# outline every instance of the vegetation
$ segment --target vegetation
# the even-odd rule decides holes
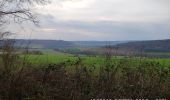
[[[19,55],[12,52],[14,50],[7,48],[3,48],[8,50],[8,52],[2,54],[1,57],[2,60],[0,69],[0,99],[7,100],[24,100],[22,99],[31,100],[49,100],[64,99],[68,100],[73,99],[80,100],[96,99],[101,98],[105,99],[124,98],[146,98],[150,99],[163,98],[170,98],[170,65],[165,65],[161,62],[161,58],[156,61],[152,59],[138,58],[113,57],[108,53],[102,57],[87,57],[89,56],[84,57],[64,55],[53,55],[49,54],[43,55]],[[39,62],[34,62],[36,59],[41,61]],[[43,61],[47,58],[47,62]]]
[[[34,54],[32,53],[33,54],[23,55],[19,55],[21,60],[25,58],[25,56],[27,57],[27,61],[32,64],[37,64],[50,63],[57,64],[68,61],[68,60],[73,61],[75,61],[77,58],[78,57],[70,54],[58,53],[57,54],[53,53]],[[141,60],[144,61],[158,62],[159,63],[164,66],[170,66],[170,59],[168,58],[155,58],[133,57],[116,56],[112,56],[111,59],[112,63],[117,62],[121,60],[126,59],[129,63],[134,64],[132,63],[137,63],[139,64]],[[98,66],[103,65],[104,65],[105,61],[105,60],[104,56],[99,55],[97,56],[80,55],[78,56],[82,59],[82,63],[88,66],[94,65],[93,64]]]

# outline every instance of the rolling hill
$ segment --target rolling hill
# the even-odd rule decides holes
[[[138,51],[151,52],[170,52],[170,39],[166,39],[168,40],[157,40],[143,41],[134,41],[125,43],[119,44],[113,47],[116,47],[122,49],[129,49]]]
[[[15,40],[13,39],[9,40],[13,42],[15,46],[20,47],[24,47],[28,46],[30,48],[40,48],[51,49],[66,48],[74,48],[81,47],[79,48],[84,47],[101,47],[109,44],[110,45],[116,45],[120,43],[126,43],[122,41],[108,41],[110,42],[106,41],[72,41],[56,40],[31,40],[17,39]],[[0,41],[1,45],[2,43],[2,41]]]
[[[131,42],[125,41],[72,41],[54,40],[32,40],[16,39],[17,40],[12,39],[9,41],[13,41],[15,46],[18,47],[27,47],[35,49],[60,49],[77,48],[89,48],[87,49],[83,49],[89,51],[95,48],[95,52],[99,51],[107,45],[109,45],[114,49],[118,50],[119,51],[123,50],[126,51],[132,51],[155,52],[170,52],[170,39],[164,40],[157,40],[139,41],[129,41]],[[2,39],[0,42],[2,45]]]

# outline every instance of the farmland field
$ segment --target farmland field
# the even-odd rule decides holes
[[[65,54],[51,54],[45,53],[47,54],[39,55],[25,55],[27,56],[21,55],[21,59],[22,58],[26,57],[28,62],[32,63],[33,64],[38,64],[53,63],[55,64],[69,61],[72,62],[72,61],[74,62],[77,58],[76,56],[69,54],[71,55]],[[141,58],[135,57],[131,58],[120,56],[115,57],[117,56],[113,57],[112,58],[112,62],[120,61],[121,60],[125,60],[130,63],[133,64],[138,63],[142,60],[143,61],[149,61],[158,62],[162,65],[166,66],[170,66],[170,58]],[[103,56],[86,56],[84,55],[79,57],[81,58],[83,63],[86,65],[94,65],[98,66],[103,65],[105,61],[105,57]]]

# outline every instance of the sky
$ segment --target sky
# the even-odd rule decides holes
[[[112,41],[135,40],[147,40],[166,39],[170,39],[170,0],[52,0],[51,3],[43,6],[38,5],[32,9],[35,12],[37,17],[41,24],[37,27],[28,23],[23,23],[23,27],[19,26],[12,27],[9,29],[15,29],[15,38],[34,39],[47,39],[56,40],[79,41],[86,41],[90,40],[101,41]]]

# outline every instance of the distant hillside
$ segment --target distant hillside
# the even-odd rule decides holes
[[[115,45],[123,43],[127,43],[127,41],[73,41],[71,42],[78,46],[85,47],[100,47],[108,45]]]
[[[126,42],[118,41],[108,41],[110,42],[106,41],[71,41],[55,40],[33,40],[17,39],[15,40],[11,39],[11,41],[13,41],[15,45],[15,46],[22,47],[26,47],[28,46],[30,48],[43,48],[50,49],[65,48],[70,48],[85,47],[101,47],[107,45],[116,45],[121,43],[125,43]],[[1,45],[2,43],[2,41],[0,41]]]
[[[59,40],[30,40],[18,39],[14,40],[12,39],[9,41],[13,41],[14,45],[17,47],[22,47],[37,48],[45,48],[49,49],[60,48],[65,48],[72,47],[75,45],[72,43],[67,41]],[[2,40],[1,43],[2,45]]]
[[[50,49],[67,48],[96,48],[106,47],[104,46],[109,45],[116,49],[120,51],[122,50],[129,51],[137,51],[154,52],[170,52],[170,39],[164,40],[157,40],[139,41],[130,41],[132,42],[124,41],[72,41],[54,40],[28,40],[20,39],[12,40],[11,38],[11,41],[15,41],[15,46],[22,47],[28,47],[29,45],[29,48],[41,48]],[[2,41],[0,41],[0,44],[2,44]]]
[[[14,40],[16,41],[15,45],[16,43],[18,47],[20,45],[24,46],[29,45],[30,48],[46,48],[50,49],[59,48],[65,48],[72,47],[75,45],[72,43],[67,41],[59,40]]]
[[[127,49],[140,51],[151,52],[170,52],[170,39],[166,39],[168,40],[157,40],[143,41],[136,41],[130,42],[119,44],[115,46],[116,48]]]

